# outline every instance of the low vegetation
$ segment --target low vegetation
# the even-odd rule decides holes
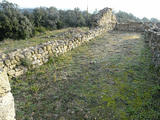
[[[38,120],[44,119],[51,120],[55,119],[56,120],[81,120],[85,119],[90,120],[129,120],[158,120],[160,116],[160,96],[159,91],[160,89],[158,75],[157,71],[152,67],[150,51],[145,46],[143,38],[140,34],[132,33],[121,33],[112,32],[114,33],[109,33],[97,38],[93,41],[74,50],[58,57],[50,58],[50,61],[46,64],[34,70],[30,70],[24,75],[18,78],[11,80],[12,89],[15,99],[17,120],[33,119]]]

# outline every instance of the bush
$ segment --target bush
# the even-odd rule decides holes
[[[46,28],[44,27],[35,27],[34,31],[35,29],[35,33],[38,33],[36,32],[41,33],[46,31]]]

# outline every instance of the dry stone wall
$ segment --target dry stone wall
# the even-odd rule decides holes
[[[112,13],[112,9],[110,8],[105,8],[101,10],[100,9],[99,13],[94,16],[93,20],[93,24],[94,26],[105,27],[106,26],[107,28],[108,24],[112,24],[115,25],[117,23],[116,16]]]
[[[125,31],[138,32],[144,32],[145,28],[143,23],[135,22],[130,22],[128,23],[121,23],[116,25],[115,30],[120,31]]]
[[[149,22],[144,22],[146,23],[140,22],[128,22],[126,23],[117,23],[115,29],[115,30],[119,31],[123,31],[136,32],[145,32],[146,29],[149,29],[154,26],[158,26],[156,24]]]
[[[145,40],[149,47],[150,47],[152,55],[152,60],[153,64],[157,67],[159,67],[160,63],[160,29],[156,27],[157,28],[153,27],[155,28],[151,28],[147,30],[145,30],[145,35],[144,33],[145,37]]]

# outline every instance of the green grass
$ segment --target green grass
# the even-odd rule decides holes
[[[72,29],[74,28],[66,28],[64,29],[49,31],[47,31],[43,33],[40,33],[34,37],[29,39],[24,40],[20,40],[6,39],[5,40],[0,42],[0,53],[7,53],[16,49],[26,48],[31,46],[35,46],[41,43],[47,42],[48,41],[52,41],[59,38],[55,37],[57,38],[52,38],[48,37],[51,36],[58,35],[71,30]],[[76,28],[83,31],[87,31],[89,29],[85,27],[81,27],[83,28]]]
[[[93,41],[75,49],[72,51],[58,57],[50,58],[50,61],[45,65],[33,70],[28,71],[26,74],[18,78],[11,80],[12,90],[15,98],[16,112],[16,119],[19,120],[65,120],[63,119],[70,120],[158,120],[160,116],[160,96],[159,92],[160,90],[157,71],[152,66],[150,52],[144,43],[143,37],[136,33],[114,33],[109,33],[97,38]]]

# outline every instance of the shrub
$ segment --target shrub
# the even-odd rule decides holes
[[[30,60],[26,58],[22,58],[20,61],[21,61],[21,65],[29,69],[32,67],[32,63],[31,60]]]
[[[38,33],[36,32],[41,33],[46,31],[46,28],[44,27],[35,27],[34,31],[35,29],[35,33]]]
[[[19,10],[16,4],[13,4],[6,1],[2,1],[4,2],[0,3],[0,40],[3,40],[5,38],[22,39],[28,38],[32,36],[33,26],[27,17],[24,16]]]

